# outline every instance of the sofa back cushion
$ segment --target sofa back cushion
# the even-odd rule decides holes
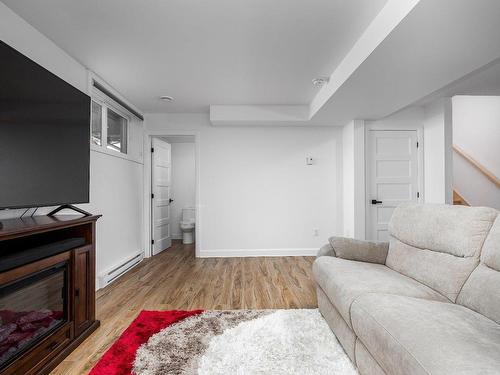
[[[481,256],[481,263],[472,273],[463,287],[457,299],[458,303],[484,315],[500,324],[500,214],[495,221],[488,235],[484,244]]]
[[[481,262],[496,271],[500,271],[500,215],[498,215],[485,241],[481,255]]]
[[[389,224],[390,242],[386,265],[394,270],[419,281],[442,294],[454,303],[462,287],[467,279],[478,264],[481,251],[487,235],[498,213],[495,209],[480,207],[470,207],[443,205],[423,205],[412,204],[396,207]]]

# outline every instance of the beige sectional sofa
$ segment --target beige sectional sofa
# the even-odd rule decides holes
[[[420,374],[500,374],[500,217],[498,211],[489,208],[440,205],[404,205],[396,209],[389,223],[390,243],[379,243],[334,237],[320,251],[313,267],[313,273],[316,281],[319,310],[362,375],[397,374],[405,375]]]

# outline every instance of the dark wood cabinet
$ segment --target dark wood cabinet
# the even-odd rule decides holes
[[[54,217],[41,216],[29,218],[0,221],[0,313],[8,317],[30,312],[30,317],[40,314],[41,327],[28,345],[9,348],[12,353],[10,358],[0,356],[0,375],[26,374],[30,375],[47,374],[100,325],[95,316],[95,232],[96,222],[100,216],[58,216]],[[44,314],[50,314],[51,324],[45,324],[48,318]],[[16,291],[20,296],[16,298]]]

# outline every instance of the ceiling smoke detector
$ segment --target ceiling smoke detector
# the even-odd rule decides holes
[[[165,95],[164,96],[160,96],[160,100],[166,101],[168,102],[172,102],[174,100],[173,97]]]
[[[312,80],[312,83],[314,86],[319,88],[324,86],[329,82],[329,78],[327,77],[320,77]]]

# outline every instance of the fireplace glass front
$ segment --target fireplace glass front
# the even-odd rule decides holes
[[[17,280],[8,284],[0,285],[0,369],[17,357],[67,321],[67,276],[66,265],[62,264]]]

